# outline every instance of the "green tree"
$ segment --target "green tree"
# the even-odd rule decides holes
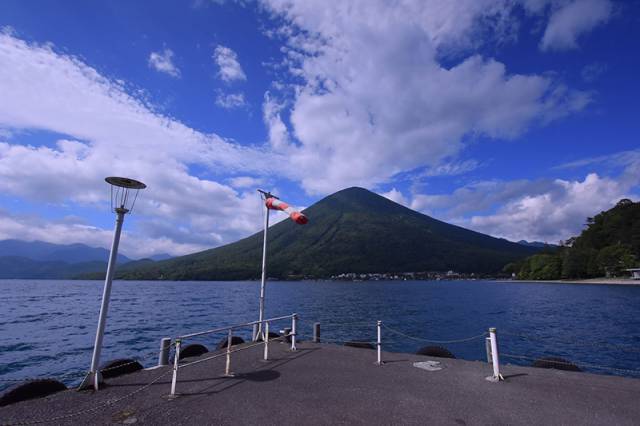
[[[531,257],[529,279],[540,280],[552,280],[561,278],[562,266],[562,260],[559,255],[553,254],[539,254]]]
[[[597,265],[601,274],[616,276],[622,275],[622,274],[625,269],[634,267],[636,259],[630,246],[621,244],[604,247],[597,255]]]
[[[589,247],[579,247],[573,246],[571,249],[566,251],[562,260],[562,278],[587,278],[597,276],[598,274],[596,263],[597,251]]]
[[[587,218],[586,227],[579,236],[570,238],[565,241],[561,242],[561,246],[556,253],[556,261],[549,257],[541,257],[542,253],[523,260],[517,276],[522,279],[549,279],[541,277],[552,277],[557,270],[557,259],[561,260],[561,278],[586,278],[602,276],[606,274],[619,275],[625,269],[635,267],[640,259],[640,203],[635,203],[628,199],[622,199],[614,207],[609,210]]]

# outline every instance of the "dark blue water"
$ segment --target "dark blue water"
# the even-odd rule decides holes
[[[468,281],[436,282],[268,282],[266,311],[268,317],[300,313],[300,333],[310,335],[312,321],[322,322],[322,338],[341,340],[375,340],[375,320],[411,336],[436,340],[452,340],[481,334],[491,327],[497,327],[501,353],[529,358],[553,355],[586,365],[585,371],[640,377],[640,373],[625,370],[640,370],[640,287]],[[60,281],[0,280],[0,379],[62,375],[86,371],[89,367],[103,284],[97,281]],[[156,363],[159,339],[257,319],[259,282],[115,282],[113,289],[102,360],[126,357],[143,357],[146,367]],[[458,358],[477,360],[486,358],[483,338],[469,342],[445,344]],[[413,352],[427,343],[409,339],[383,329],[383,348],[390,351]],[[211,349],[223,336],[214,336],[200,340]],[[502,362],[529,365],[531,360],[505,357]],[[67,383],[75,383],[77,379],[69,377]],[[249,338],[248,328],[242,335]]]

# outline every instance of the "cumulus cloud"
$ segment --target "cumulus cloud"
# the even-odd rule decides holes
[[[32,215],[19,215],[0,210],[0,240],[16,238],[27,241],[43,241],[58,244],[68,244],[72,242],[80,242],[95,247],[110,247],[114,232],[86,224],[82,219],[75,217],[68,217],[56,221],[46,220],[41,217]],[[165,235],[150,236],[128,231],[125,225],[119,251],[132,258],[140,258],[150,256],[154,254],[171,253],[175,255],[186,254],[212,247],[209,241],[204,244],[197,244],[177,241]]]
[[[612,177],[589,173],[581,180],[552,179],[504,181],[499,180],[476,182],[462,187],[449,194],[419,194],[414,196],[411,203],[412,208],[481,232],[513,240],[527,239],[554,243],[579,234],[585,219],[612,207],[622,198],[637,198],[637,191],[640,184],[640,151],[626,151],[606,156],[581,160],[563,165],[562,168],[588,167],[597,164],[606,164],[617,170]]]
[[[393,188],[389,191],[381,194],[383,196],[399,204],[405,205],[405,206],[409,205],[409,203],[406,197],[400,191],[395,188]]]
[[[273,150],[280,152],[287,152],[290,144],[289,132],[282,118],[281,113],[283,105],[278,103],[275,99],[271,97],[270,93],[266,91],[263,106],[263,119],[268,131],[268,141]]]
[[[473,229],[514,240],[521,239],[543,241],[555,243],[579,233],[586,218],[613,207],[618,200],[629,196],[628,189],[618,181],[591,173],[582,181],[569,181],[558,179],[553,182],[549,191],[533,195],[523,195],[501,207],[495,214],[485,216],[473,215],[468,223]]]
[[[238,60],[238,55],[231,49],[227,47],[219,45],[214,50],[213,58],[219,69],[218,74],[219,78],[226,82],[241,81],[246,80],[246,76]]]
[[[123,83],[112,81],[74,56],[59,53],[51,46],[24,42],[8,31],[0,35],[0,138],[0,192],[41,202],[98,205],[104,200],[104,175],[124,174],[148,183],[138,210],[145,220],[130,238],[148,238],[148,254],[164,251],[179,255],[190,248],[226,243],[260,227],[260,204],[252,189],[265,176],[283,177],[302,184],[307,193],[323,194],[351,185],[372,187],[390,181],[398,174],[424,170],[424,176],[465,174],[479,165],[473,160],[459,160],[468,139],[515,139],[534,126],[543,125],[586,108],[592,94],[571,89],[553,74],[515,74],[503,63],[476,53],[483,43],[514,42],[518,32],[517,0],[406,1],[392,6],[384,0],[325,2],[318,0],[262,0],[278,27],[271,35],[282,42],[283,62],[272,72],[286,71],[265,95],[261,111],[269,135],[264,147],[242,146],[215,134],[205,134],[157,112]],[[236,53],[226,46],[216,46],[213,56],[220,80],[229,83],[247,80]],[[562,185],[549,180],[536,186],[527,181],[513,184],[494,203],[516,202],[509,190],[536,197]],[[180,75],[170,50],[151,53],[148,65],[175,78]],[[523,0],[532,13],[557,15],[575,2]],[[216,103],[223,108],[242,107],[246,102],[243,93],[217,93]],[[48,144],[28,145],[20,134],[23,130],[48,132],[52,136]],[[559,14],[570,25],[573,43],[588,30],[585,22],[601,22],[581,18],[574,21]],[[194,176],[193,167],[237,177],[219,182]],[[441,203],[446,208],[447,196],[426,195],[413,198],[412,205]],[[410,201],[395,187],[385,195],[407,205]],[[549,44],[566,37],[556,30]],[[53,227],[51,237],[70,230]]]
[[[111,175],[123,175],[142,180],[149,186],[139,201],[137,212],[147,218],[182,226],[193,235],[212,235],[210,246],[234,240],[259,228],[260,220],[259,201],[254,193],[245,194],[221,183],[192,176],[188,165],[197,164],[203,167],[220,170],[265,173],[281,164],[282,160],[270,153],[234,144],[214,134],[203,134],[177,121],[158,114],[138,99],[128,94],[124,86],[108,79],[76,58],[56,52],[52,47],[27,43],[8,34],[0,34],[0,91],[4,100],[0,103],[0,127],[18,131],[12,140],[0,143],[0,192],[44,203],[62,203],[69,202],[99,206],[105,198],[106,185],[102,178]],[[52,144],[34,146],[21,143],[20,129],[34,129],[68,136]],[[161,248],[173,254],[181,253],[181,249],[168,250],[168,245]],[[153,246],[141,245],[151,251]]]
[[[262,186],[265,182],[264,178],[259,178],[247,176],[241,176],[229,179],[230,185],[235,188],[248,188],[257,189],[261,184]]]
[[[241,108],[247,105],[245,98],[243,93],[232,93],[230,94],[218,93],[216,97],[215,103],[220,107],[226,109],[236,109]]]
[[[473,49],[473,35],[480,31],[479,26],[509,20],[509,2],[489,1],[438,2],[410,1],[392,6],[383,1],[354,2],[288,1],[266,1],[272,13],[284,20],[286,26],[279,32],[285,37],[288,72],[302,81],[286,114],[289,126],[283,119],[282,110],[273,108],[275,101],[265,102],[264,111],[272,145],[286,152],[298,173],[292,177],[298,179],[309,193],[326,193],[350,185],[371,186],[387,181],[396,174],[421,167],[435,169],[457,156],[464,147],[464,136],[477,135],[500,139],[515,139],[533,125],[542,125],[584,108],[590,102],[590,95],[568,88],[550,76],[511,74],[503,63],[475,54],[467,56],[451,67],[442,66],[439,58],[451,47]]]
[[[165,49],[160,52],[152,52],[149,57],[148,62],[149,66],[159,72],[161,72],[176,78],[180,78],[180,71],[177,67],[173,62],[174,52],[170,49]]]
[[[578,47],[577,41],[580,36],[590,31],[596,27],[607,22],[611,15],[613,8],[612,3],[608,0],[574,0],[563,5],[553,12],[546,27],[544,34],[540,43],[540,49],[544,51],[551,50],[563,50],[574,49]]]

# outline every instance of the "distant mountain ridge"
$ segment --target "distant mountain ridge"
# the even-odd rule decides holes
[[[82,277],[89,279],[98,279],[104,277],[110,252],[106,249],[78,243],[63,245],[39,241],[25,241],[13,239],[0,240],[0,279],[66,279]],[[117,265],[119,269],[134,268],[139,266],[152,264],[156,261],[171,259],[171,255],[164,253],[151,256],[147,259],[133,260],[120,253],[117,258]]]
[[[353,187],[340,191],[321,200],[303,211],[309,218],[309,224],[300,226],[287,219],[271,227],[269,231],[268,276],[278,278],[323,278],[342,273],[406,272],[455,270],[461,272],[495,273],[501,270],[505,264],[521,259],[538,251],[536,247],[529,247],[493,237],[443,222],[407,208],[386,198],[362,188]],[[259,277],[262,251],[262,233],[258,232],[248,238],[214,249],[117,272],[117,277],[125,279],[212,280],[255,279]]]
[[[11,256],[0,257],[0,279],[67,279],[75,277],[79,275],[96,271],[102,271],[101,274],[104,275],[107,263],[106,262],[94,261],[75,263],[69,263],[57,261],[37,261],[23,257]]]
[[[62,245],[39,241],[25,241],[11,239],[0,241],[0,279],[60,279],[71,278],[81,274],[100,271],[103,275],[109,258],[109,250],[102,248],[91,247],[81,243]],[[123,255],[118,255],[118,264],[123,265],[133,262],[129,258]]]
[[[77,263],[97,261],[108,262],[109,250],[103,248],[91,247],[87,245],[78,243],[64,245],[51,243],[40,241],[25,241],[13,239],[0,240],[0,257],[11,256],[26,258],[35,261]],[[129,262],[132,260],[124,255],[118,254],[118,263],[124,263]]]

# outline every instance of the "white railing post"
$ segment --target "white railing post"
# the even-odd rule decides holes
[[[176,348],[174,358],[173,374],[171,388],[171,396],[175,396],[176,387],[177,381],[178,365],[180,353],[181,345],[181,339],[176,339]]]
[[[487,363],[492,363],[491,346],[491,339],[490,337],[486,337],[485,340],[485,346],[487,361]]]
[[[381,356],[381,327],[382,321],[378,320],[377,323],[377,365],[382,365]]]
[[[169,362],[169,355],[171,344],[171,338],[161,338],[160,348],[158,362],[158,367],[167,366]]]
[[[263,357],[266,362],[268,359],[268,352],[269,332],[269,323],[267,320],[264,324],[264,357]]]
[[[232,335],[232,329],[229,329],[228,332],[227,340],[226,357],[225,376],[233,376],[230,372],[231,357]]]
[[[491,381],[496,382],[500,381],[504,379],[500,372],[499,359],[498,347],[496,329],[492,327],[493,328],[489,328],[489,333],[491,349],[491,353],[493,368],[493,376],[487,377],[487,380]]]
[[[297,323],[297,314],[294,313],[292,316],[292,321],[291,342],[291,351],[295,351],[297,350],[296,345]]]

